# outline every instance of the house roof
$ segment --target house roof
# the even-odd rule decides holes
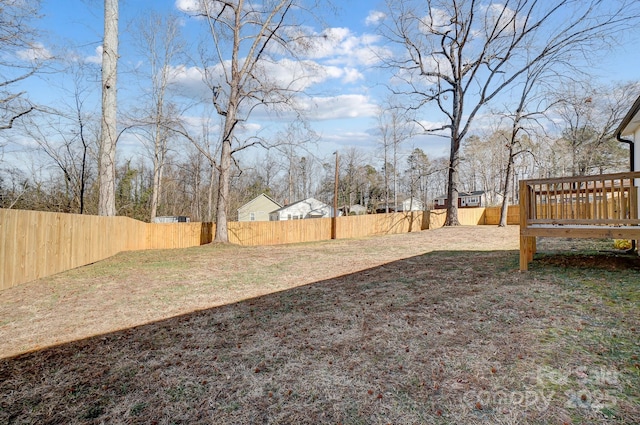
[[[262,193],[254,198],[250,201],[238,208],[238,211],[243,210],[249,207],[259,199],[263,197],[268,199],[268,200],[272,202],[279,207],[282,207],[282,205],[276,201],[271,198],[271,197],[264,193]]]
[[[462,196],[477,196],[485,194],[485,191],[472,191],[470,192],[460,192],[459,195]]]
[[[291,204],[289,204],[271,212],[271,214],[279,212],[285,210],[302,203],[312,204],[319,205],[313,209],[317,209],[325,206],[331,208],[330,206],[319,201],[314,198],[310,197],[312,198],[307,198],[303,200],[298,201]]]
[[[615,134],[620,137],[620,136],[633,134],[640,125],[640,96],[639,96],[621,122],[617,129]]]
[[[478,196],[485,194],[485,191],[473,191],[469,192],[459,192],[459,197]],[[448,195],[444,194],[433,198],[436,199],[446,199]]]

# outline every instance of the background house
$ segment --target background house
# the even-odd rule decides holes
[[[367,214],[367,208],[363,206],[358,204],[354,204],[349,207],[349,215],[362,215]]]
[[[238,222],[255,221],[270,221],[269,213],[282,207],[282,205],[273,200],[271,197],[263,193],[242,206],[238,210]]]
[[[190,217],[184,216],[158,216],[153,218],[152,223],[186,223],[190,222]]]
[[[291,220],[313,218],[328,218],[332,217],[333,211],[332,207],[313,198],[308,198],[303,200],[302,200],[273,211],[269,215],[269,219],[272,221]]]
[[[420,200],[416,198],[409,198],[407,199],[406,199],[402,202],[401,211],[420,211],[424,210],[424,203]]]
[[[459,192],[458,203],[458,208],[487,207],[486,195],[485,191],[473,191],[471,192]],[[443,209],[447,207],[447,195],[442,195],[434,199],[434,209]]]

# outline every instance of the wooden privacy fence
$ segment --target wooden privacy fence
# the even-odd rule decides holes
[[[228,222],[229,236],[229,241],[235,244],[248,246],[269,245],[319,241],[331,239],[331,218],[326,218],[313,219],[260,222]],[[428,223],[424,220],[427,215],[422,212],[379,214],[339,217],[336,221],[336,234],[339,239],[344,239],[389,234],[394,234],[420,231],[428,228]]]
[[[640,221],[638,217],[638,183],[640,179],[640,172],[623,173],[536,180],[525,180],[520,182],[520,270],[526,270],[536,251],[536,236],[556,237],[630,239],[640,239]]]
[[[164,223],[150,224],[124,217],[110,217],[30,211],[0,209],[0,290],[77,267],[99,261],[123,251],[151,249],[165,249],[184,248],[202,245],[212,241],[216,226],[211,223]],[[246,246],[283,244],[327,240],[331,239],[331,218],[270,222],[232,222],[228,224],[230,242]],[[444,209],[427,213],[418,212],[339,217],[336,223],[337,237],[342,239],[420,231],[425,229],[441,227],[444,221]],[[463,225],[498,224],[499,211],[495,209],[474,208],[459,210],[459,219]],[[509,215],[510,224],[517,223],[518,217],[513,221],[511,209]]]
[[[103,217],[84,215],[0,209],[0,290],[63,271],[102,260],[123,251],[165,248],[183,248],[210,242],[211,225],[199,223],[184,223],[179,227],[173,224],[148,224],[125,217]]]
[[[481,224],[490,225],[498,225],[500,221],[500,207],[491,207],[485,209],[484,222]],[[509,205],[507,213],[507,225],[519,225],[519,220],[520,214],[519,205]]]

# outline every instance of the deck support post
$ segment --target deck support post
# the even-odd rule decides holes
[[[522,234],[527,225],[527,221],[529,210],[530,201],[529,196],[528,187],[525,181],[520,181],[519,184],[520,228],[520,271],[528,271],[528,264],[533,258],[533,254],[531,251],[532,244],[531,240],[533,240],[533,249],[535,249],[535,242],[536,238],[534,237],[523,236]]]
[[[520,271],[528,271],[528,263],[531,262],[536,251],[536,236],[520,236]]]

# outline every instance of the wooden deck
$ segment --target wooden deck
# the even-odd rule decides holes
[[[638,217],[638,186],[640,186],[640,171],[614,174],[549,179],[527,180],[520,181],[520,271],[526,271],[536,251],[536,237],[600,238],[640,240],[640,221]]]

